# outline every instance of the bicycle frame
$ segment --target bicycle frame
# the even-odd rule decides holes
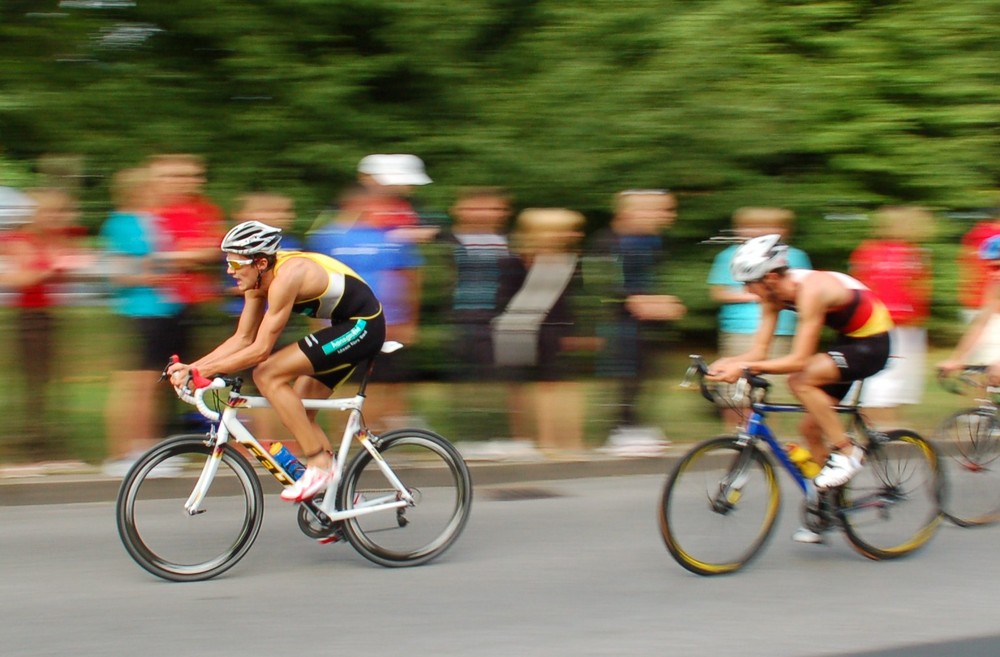
[[[325,515],[324,521],[336,522],[375,512],[396,509],[414,504],[413,496],[384,460],[372,440],[373,436],[363,427],[361,412],[365,398],[363,382],[360,393],[348,398],[316,399],[303,399],[304,408],[311,410],[331,409],[349,412],[348,420],[334,461],[333,477],[320,504],[310,508]],[[191,393],[178,388],[178,394],[183,400],[196,406],[201,413],[214,423],[208,439],[214,451],[206,462],[191,494],[183,506],[190,516],[202,512],[201,505],[217,473],[225,446],[231,439],[243,446],[284,486],[292,485],[293,480],[238,417],[238,410],[268,408],[272,407],[265,397],[247,396],[231,390],[222,412],[211,410],[205,403],[203,397],[206,391],[229,387],[230,383],[221,377],[212,380],[210,384]],[[388,494],[374,499],[366,500],[347,511],[337,509],[336,492],[346,464],[351,445],[354,438],[368,452],[394,490]]]
[[[745,444],[753,441],[762,440],[769,446],[771,452],[793,479],[803,494],[810,500],[814,500],[818,493],[813,481],[805,476],[798,467],[792,462],[785,449],[766,423],[766,413],[804,413],[804,407],[799,404],[791,404],[756,402],[751,405],[751,412],[739,434],[740,441]],[[852,424],[857,424],[860,420],[859,408],[855,405],[837,405],[832,407],[838,413],[850,415]]]
[[[740,443],[744,445],[762,440],[769,446],[771,452],[810,502],[815,502],[818,497],[818,491],[812,480],[804,475],[796,464],[792,462],[786,450],[767,424],[766,413],[802,413],[806,411],[802,404],[792,403],[769,403],[763,400],[766,388],[751,388],[751,395],[756,390],[761,390],[760,397],[750,403],[751,412],[741,427],[738,435]],[[831,406],[836,413],[850,415],[852,426],[859,426],[868,438],[868,431],[860,412],[859,402],[863,381],[857,381],[851,387],[844,399],[849,401]],[[708,369],[698,356],[692,356],[692,360],[697,358],[699,365],[694,366],[696,370],[701,367],[703,375]],[[748,380],[743,378],[740,385],[749,386]],[[741,397],[744,392],[740,391],[736,395]]]

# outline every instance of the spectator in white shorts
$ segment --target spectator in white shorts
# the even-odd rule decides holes
[[[895,326],[891,332],[891,353],[889,362],[884,369],[866,381],[862,390],[861,402],[872,421],[887,428],[897,423],[897,406],[919,404],[923,396],[927,347],[927,331],[925,327],[928,318],[931,292],[930,254],[920,243],[929,238],[933,223],[933,215],[923,207],[882,207],[873,218],[873,236],[859,245],[850,258],[850,274],[870,288],[886,305]]]

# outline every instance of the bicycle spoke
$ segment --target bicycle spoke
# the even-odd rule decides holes
[[[442,553],[457,539],[467,520],[471,504],[472,491],[469,473],[460,455],[444,438],[424,430],[399,430],[383,435],[378,442],[380,456],[405,486],[412,502],[406,506],[363,514],[345,521],[345,534],[362,555],[376,563],[388,566],[415,565],[426,562]],[[403,494],[388,486],[388,481],[371,455],[364,451],[349,465],[340,494],[340,506],[345,509],[365,509],[384,503],[404,499]]]
[[[701,575],[722,574],[738,570],[752,558],[770,535],[780,505],[780,494],[772,466],[757,449],[738,445],[735,437],[721,437],[699,445],[679,463],[664,490],[659,515],[661,534],[671,554],[684,568]]]
[[[1000,517],[1000,425],[994,413],[975,408],[955,413],[944,421],[935,436],[941,456],[941,465],[945,487],[942,503],[942,508],[947,517],[960,526],[973,526],[996,522]]]
[[[904,555],[922,546],[933,536],[940,519],[939,509],[940,481],[938,475],[938,460],[932,446],[916,434],[903,430],[888,432],[889,441],[871,452],[863,469],[842,490],[840,500],[844,526],[848,539],[857,550],[869,558],[886,559]]]

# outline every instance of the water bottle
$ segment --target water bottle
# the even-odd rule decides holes
[[[817,476],[821,470],[821,466],[813,460],[810,452],[805,448],[793,443],[789,443],[786,447],[787,453],[791,461],[796,464],[805,477],[811,479]]]
[[[269,448],[269,452],[289,476],[294,480],[299,479],[307,468],[280,442],[273,442]]]

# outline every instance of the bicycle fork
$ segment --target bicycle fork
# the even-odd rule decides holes
[[[719,492],[712,501],[712,507],[715,512],[722,514],[726,514],[734,508],[742,495],[742,488],[748,480],[750,475],[750,463],[752,459],[752,451],[756,448],[747,442],[735,457],[735,461],[725,477],[719,483]]]

